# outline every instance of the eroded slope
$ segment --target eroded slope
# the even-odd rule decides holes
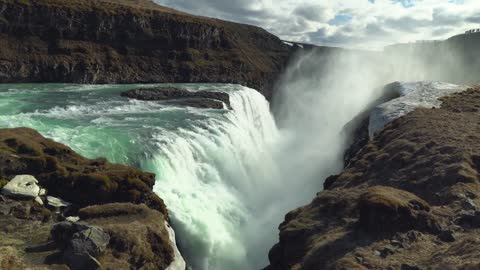
[[[325,190],[319,193],[312,203],[289,213],[280,227],[280,241],[270,252],[270,269],[477,269],[480,265],[480,251],[477,247],[480,243],[480,214],[478,210],[480,191],[479,173],[480,161],[480,90],[476,88],[444,98],[442,107],[435,109],[419,109],[388,124],[385,129],[360,150],[341,174],[326,179]]]

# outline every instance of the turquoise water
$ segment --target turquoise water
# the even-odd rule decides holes
[[[208,84],[188,84],[176,85],[193,91],[204,90],[229,92],[233,111],[181,107],[152,102],[132,100],[120,97],[120,92],[129,89],[153,85],[103,85],[37,84],[2,84],[0,88],[0,127],[31,127],[46,136],[69,146],[82,155],[90,158],[105,157],[112,162],[132,165],[156,174],[155,192],[164,199],[171,213],[181,251],[193,269],[248,269],[259,268],[266,265],[268,249],[276,240],[276,227],[282,216],[271,220],[263,207],[272,195],[270,187],[274,182],[275,163],[273,159],[274,147],[279,138],[279,134],[269,110],[269,103],[255,90],[236,85]],[[268,234],[262,234],[264,223],[263,218],[267,220],[270,228]],[[264,239],[268,235],[268,242]]]
[[[153,137],[160,132],[173,132],[180,128],[190,128],[195,125],[201,124],[206,119],[221,119],[226,111],[220,110],[197,110],[193,108],[185,108],[169,106],[151,102],[128,100],[119,96],[120,92],[137,87],[142,85],[115,85],[101,86],[79,85],[49,84],[2,84],[0,88],[0,126],[5,127],[13,127],[22,126],[35,128],[44,135],[65,143],[81,154],[89,158],[104,157],[113,162],[135,165],[152,149],[148,145],[154,144]],[[191,85],[187,87],[192,90],[209,89],[212,87],[196,85]]]

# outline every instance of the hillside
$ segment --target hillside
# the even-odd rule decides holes
[[[403,270],[428,269],[478,269],[480,265],[479,243],[480,213],[478,208],[480,193],[479,163],[480,159],[479,128],[480,89],[476,88],[444,98],[441,108],[420,108],[388,124],[384,130],[365,144],[350,161],[342,173],[325,179],[325,190],[318,193],[311,203],[288,213],[280,227],[280,240],[269,253],[270,265],[267,269],[399,269]]]
[[[157,5],[147,0],[124,0],[120,1],[104,0],[97,1],[87,0],[76,1],[46,0],[32,1],[0,0],[0,82],[62,82],[85,83],[140,83],[163,82],[204,82],[237,83],[255,88],[270,98],[273,85],[286,63],[291,48],[280,41],[277,37],[258,27],[195,16]]]

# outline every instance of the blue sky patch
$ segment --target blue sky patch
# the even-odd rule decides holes
[[[415,0],[392,0],[393,3],[400,3],[403,7],[408,8],[413,7],[415,4]]]
[[[337,14],[333,19],[328,22],[331,25],[342,25],[348,23],[353,18],[352,15],[348,14]]]

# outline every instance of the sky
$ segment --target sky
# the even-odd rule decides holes
[[[320,45],[379,50],[384,46],[396,43],[413,42],[420,40],[445,39],[451,36],[459,34],[473,28],[480,28],[480,0],[153,0],[157,3],[193,14],[217,18],[260,26],[285,40],[310,43]]]

